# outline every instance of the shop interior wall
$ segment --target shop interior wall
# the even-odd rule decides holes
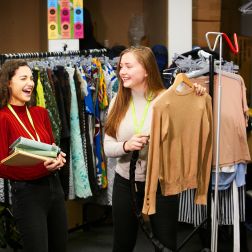
[[[28,52],[45,51],[47,50],[47,19],[46,15],[47,11],[46,9],[47,5],[46,6],[47,1],[43,0],[12,0],[4,1],[0,0],[0,53]]]
[[[108,0],[104,1],[100,0],[94,1],[85,1],[85,6],[91,13],[95,30],[95,37],[101,44],[105,44],[111,47],[115,45],[122,45],[129,46],[130,44],[128,35],[130,22],[135,15],[143,16],[144,22],[145,34],[147,38],[147,43],[151,46],[155,44],[167,44],[167,0],[161,0],[157,1],[149,0],[130,0],[126,1]]]
[[[166,45],[167,47],[168,41],[168,19],[167,15],[168,11],[168,1],[166,0],[152,1],[154,0],[145,0],[144,3],[144,13],[145,27],[146,35],[149,41],[149,45],[152,46],[158,44]]]
[[[231,1],[227,0],[222,0],[221,17],[221,31],[229,35],[232,42],[233,42],[233,34],[236,33],[238,37],[239,53],[237,54],[232,53],[225,41],[223,45],[224,58],[232,61],[239,66],[239,74],[243,77],[247,90],[247,97],[248,103],[251,108],[252,104],[252,44],[252,29],[251,25],[252,19],[252,15],[244,15],[239,11],[239,7],[248,2],[248,0],[235,0]]]
[[[218,32],[220,31],[221,7],[221,0],[209,0],[205,1],[199,0],[193,0],[192,3],[193,4],[192,9],[192,32],[193,30],[192,38],[192,42],[193,46],[207,47],[207,42],[205,36],[206,33],[210,31]]]
[[[88,1],[84,1],[84,4],[91,14],[94,26],[94,35],[99,43],[104,44],[104,40],[108,40],[106,42],[108,47],[111,47],[115,45],[122,45],[129,46],[128,34],[130,19],[135,15],[143,15],[143,0],[129,0],[125,1],[111,0],[102,0],[90,1],[86,0]]]

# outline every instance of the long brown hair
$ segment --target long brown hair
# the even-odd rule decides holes
[[[124,88],[122,80],[119,75],[121,58],[125,54],[130,52],[135,56],[137,60],[145,69],[148,74],[147,76],[146,83],[147,83],[146,96],[151,92],[153,95],[153,99],[158,95],[160,91],[164,89],[163,83],[160,74],[156,61],[155,57],[152,51],[149,47],[142,46],[130,47],[124,50],[120,55],[119,61],[117,67],[117,74],[119,82],[119,87],[115,102],[112,107],[106,121],[105,126],[105,133],[115,138],[116,138],[116,134],[119,126],[127,111],[129,106],[131,95],[131,88]]]
[[[26,66],[29,67],[27,62],[25,60],[19,59],[13,59],[15,60],[10,60],[5,62],[2,66],[0,70],[0,108],[2,108],[8,104],[10,97],[9,87],[9,83],[14,75],[15,75],[17,69],[22,66]],[[32,102],[34,98],[32,97],[31,101],[28,105]]]

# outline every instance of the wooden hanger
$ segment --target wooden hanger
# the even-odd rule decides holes
[[[184,83],[190,87],[193,88],[194,86],[192,82],[190,80],[186,75],[185,73],[181,73],[177,74],[174,81],[172,86],[175,88],[177,88],[178,85],[182,83]]]

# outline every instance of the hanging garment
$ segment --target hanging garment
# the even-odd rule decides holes
[[[194,203],[195,201],[195,189],[189,189],[180,193],[179,198],[179,212],[178,221],[187,223],[192,224],[196,227],[200,225],[207,217],[207,206],[205,205],[199,205]]]
[[[44,69],[40,71],[40,77],[44,92],[44,94],[45,106],[48,111],[51,123],[54,136],[56,145],[60,146],[60,142],[61,124],[58,108],[55,97],[52,90],[51,86],[49,83],[48,77],[47,73],[45,69]]]
[[[108,63],[104,64],[103,64],[102,68],[103,68],[104,77],[106,85],[106,88],[108,100],[109,104],[110,102],[115,95],[117,94],[118,88],[118,79],[114,70],[112,66]]]
[[[93,93],[93,100],[95,117],[94,130],[95,128],[94,137],[94,142],[96,161],[96,166],[97,182],[100,188],[107,188],[107,179],[106,168],[105,157],[103,149],[103,140],[101,128],[102,128],[100,117],[100,111],[108,106],[107,96],[106,93],[106,89],[104,88],[105,84],[100,62],[96,59],[93,59],[92,64],[92,68],[91,70],[95,85],[95,89]]]
[[[88,162],[88,166],[89,172],[90,174],[94,174],[95,178],[95,183],[94,188],[98,187],[99,188],[97,181],[96,163],[96,159],[94,147],[94,122],[95,114],[93,101],[92,96],[92,90],[93,90],[91,85],[90,82],[87,82],[86,75],[86,74],[82,74],[83,80],[86,82],[87,86],[87,93],[84,99],[83,104],[84,102],[85,120],[86,124],[85,125],[87,130],[85,131],[85,135],[87,140],[87,144]],[[91,76],[89,75],[87,75],[87,76]]]
[[[76,199],[75,189],[74,182],[74,178],[72,166],[72,154],[71,149],[70,147],[69,161],[70,165],[69,174],[69,191],[68,198],[69,200]]]
[[[79,117],[79,122],[81,135],[82,143],[83,148],[84,160],[87,165],[89,182],[91,187],[92,195],[94,195],[98,194],[98,187],[96,181],[95,171],[93,163],[93,155],[92,151],[90,151],[91,146],[89,146],[90,142],[88,131],[89,131],[87,117],[86,118],[85,107],[85,102],[84,98],[87,93],[87,84],[82,77],[80,72],[76,69],[75,70],[74,77],[76,92],[78,105]],[[82,92],[85,90],[85,93]]]
[[[155,200],[158,182],[160,183],[162,194],[166,196],[177,194],[187,189],[196,188],[195,204],[206,204],[207,193],[210,175],[212,152],[212,112],[211,97],[207,94],[198,97],[192,87],[179,93],[174,86],[163,93],[163,94],[155,103],[153,109],[153,113],[148,160],[148,163],[143,213],[148,214],[155,214]]]
[[[220,167],[242,162],[245,163],[251,160],[248,146],[246,133],[247,117],[248,108],[247,104],[246,93],[246,88],[243,80],[240,75],[226,72],[223,72],[221,81],[222,85],[221,117],[220,134],[220,150],[219,165]],[[218,76],[215,76],[214,81],[214,107],[213,114],[217,117],[217,106],[218,84]],[[203,76],[196,78],[192,78],[191,81],[202,85],[208,88],[208,76]],[[216,129],[217,129],[216,122],[218,120],[214,120],[215,123],[214,128],[214,146],[213,153],[215,153]],[[213,159],[212,164],[215,165],[215,161],[216,155],[213,155]]]
[[[45,107],[44,91],[43,86],[41,82],[40,76],[40,72],[38,70],[38,77],[36,87],[36,105],[39,106],[46,108]]]
[[[96,66],[98,73],[98,94],[99,106],[101,110],[102,110],[108,107],[108,101],[106,89],[106,84],[104,78],[104,74],[102,69],[101,62],[97,59],[93,59],[93,62]]]
[[[240,187],[245,185],[246,183],[245,177],[247,168],[247,164],[241,163],[239,163],[232,166],[225,167],[221,167],[221,170],[219,171],[218,178],[218,190],[225,190],[229,188],[232,184],[233,181],[235,181],[237,187]],[[214,169],[212,172],[212,190],[214,190],[215,186],[216,175],[216,171]]]
[[[233,225],[234,223],[234,211],[233,204],[234,206],[233,192],[233,188],[231,185],[228,189],[220,191],[218,191],[218,219],[219,225]],[[238,191],[239,213],[239,221],[244,223],[245,219],[245,186],[240,186],[242,187],[238,187]]]
[[[54,68],[52,74],[53,86],[52,90],[55,90],[55,96],[58,108],[61,125],[61,130],[60,135],[61,137],[60,142],[60,146],[63,152],[66,153],[66,157],[70,156],[70,115],[71,93],[69,81],[69,76],[64,67],[62,66],[58,66]],[[69,159],[67,158],[64,169],[61,169],[59,174],[62,186],[65,194],[65,198],[68,198],[69,188],[69,173],[71,168],[71,164]]]
[[[84,160],[80,130],[79,123],[79,117],[78,106],[75,87],[74,78],[73,80],[74,72],[74,68],[67,67],[66,69],[69,75],[70,86],[71,90],[71,98],[70,127],[71,138],[70,139],[71,149],[72,161],[72,165],[74,180],[75,192],[76,196],[82,198],[86,198],[92,195],[88,178],[87,169],[87,165]]]
[[[115,173],[115,172],[117,160],[114,158],[107,157],[106,160],[107,173],[107,177],[108,185],[106,190],[100,192],[100,195],[96,198],[96,202],[99,204],[112,206],[112,196]],[[106,85],[106,90],[108,99],[108,103],[110,103],[113,98],[117,93],[117,89],[114,88],[115,86],[118,87],[118,79],[114,70],[112,66],[107,62],[105,62],[102,66],[104,77],[104,78]],[[104,122],[105,122],[108,110],[108,108],[104,110],[103,118]],[[104,127],[102,127],[103,131]]]
[[[61,120],[62,129],[61,134],[61,139],[68,138],[70,137],[70,112],[71,96],[71,92],[69,82],[69,76],[64,67],[59,65],[53,69],[53,79],[57,103]]]
[[[5,202],[4,189],[4,179],[0,178],[0,202],[3,203]]]

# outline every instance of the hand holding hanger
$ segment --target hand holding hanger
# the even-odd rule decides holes
[[[175,89],[182,83],[184,83],[191,88],[195,89],[196,95],[200,96],[204,94],[206,92],[206,88],[205,88],[200,85],[196,83],[192,83],[190,79],[189,79],[185,73],[180,73],[178,74],[177,74],[173,84],[173,86]]]

